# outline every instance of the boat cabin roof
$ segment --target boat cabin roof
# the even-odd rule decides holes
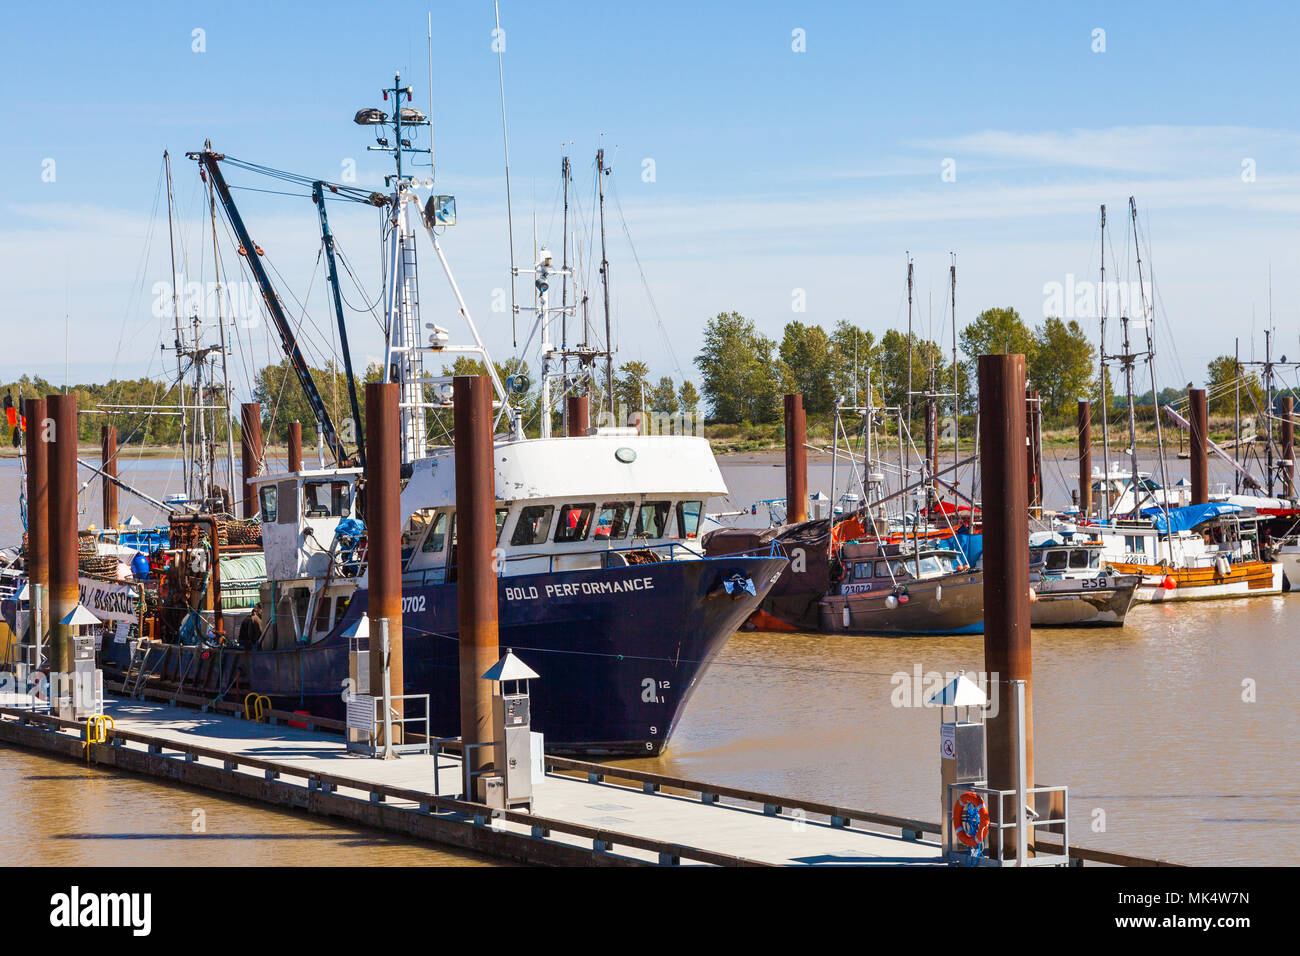
[[[290,480],[337,479],[342,479],[346,480],[356,478],[363,474],[363,469],[352,467],[348,468],[307,469],[297,472],[287,472],[263,474],[247,479],[247,484],[258,485],[268,483],[277,483]]]

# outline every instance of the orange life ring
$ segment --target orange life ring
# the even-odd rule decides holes
[[[981,797],[972,791],[963,793],[953,807],[952,826],[959,841],[966,846],[972,848],[982,845],[987,834],[989,821],[987,808]],[[968,822],[967,815],[968,806],[975,816]],[[970,833],[969,823],[974,823],[975,834]]]

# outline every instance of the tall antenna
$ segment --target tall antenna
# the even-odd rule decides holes
[[[502,124],[508,228],[508,239],[510,246],[512,340],[514,349],[518,347],[517,334],[517,306],[515,292],[515,257],[513,241],[513,230],[508,132],[504,87],[503,58],[504,45],[499,13],[499,0],[494,0],[495,24],[494,40],[498,57],[498,66]]]
[[[950,293],[952,317],[952,328],[953,340],[952,349],[954,430],[954,468],[959,462],[960,390],[958,376],[958,354],[957,323],[955,297],[956,293],[956,276],[955,253],[950,253],[951,258],[950,271]]]
[[[603,177],[608,171],[604,164],[604,151],[601,147],[597,152],[597,173],[601,243],[601,260],[600,273],[602,280],[604,307],[606,344],[606,386],[611,426],[615,425],[614,388],[613,390],[611,321],[608,264],[606,249],[606,232],[605,223]]]
[[[907,287],[908,309],[907,358],[907,394],[906,417],[909,430],[912,421],[913,363],[913,292],[914,276],[913,263],[909,252],[907,256]],[[906,485],[905,475],[900,475],[900,481]],[[907,456],[910,462],[910,449]]]
[[[567,321],[568,317],[567,284],[569,264],[568,257],[569,246],[568,239],[568,222],[569,200],[568,196],[571,173],[569,156],[565,155],[562,160],[563,198],[562,243],[562,287],[561,310],[562,381],[566,392],[568,387],[568,360]],[[567,415],[568,403],[565,402],[565,417],[566,435],[568,426]]]
[[[436,179],[435,160],[435,148],[433,110],[433,76],[432,53],[432,16],[430,10],[428,17],[427,51],[429,84],[429,99],[430,103],[428,116],[429,136],[430,177]]]

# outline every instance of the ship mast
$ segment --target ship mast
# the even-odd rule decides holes
[[[1269,328],[1265,329],[1265,356],[1263,361],[1238,362],[1237,377],[1239,383],[1245,365],[1262,367],[1265,398],[1264,416],[1266,431],[1265,465],[1267,478],[1266,495],[1274,497],[1275,481],[1284,465],[1274,446],[1274,411],[1276,391],[1275,370],[1279,367],[1300,368],[1300,362],[1288,362],[1284,354],[1278,361],[1272,358],[1272,331],[1271,282],[1270,278]],[[1240,421],[1240,402],[1237,398],[1237,416]],[[1239,447],[1235,454],[1240,457]]]
[[[220,269],[221,265],[216,222],[216,202],[215,193],[211,182],[208,182],[209,201],[214,259],[214,271],[216,282],[216,300],[222,373],[223,402],[226,422],[226,450],[228,482],[233,507],[233,497],[235,485],[235,471],[233,449],[233,418],[231,410],[231,393],[228,366],[229,349],[227,344],[225,320],[221,309],[221,299],[223,288]],[[207,497],[206,490],[203,497]]]
[[[185,463],[183,478],[186,500],[192,499],[190,481],[187,414],[186,409],[184,372],[182,358],[182,337],[180,319],[179,286],[179,275],[176,268],[173,186],[169,152],[164,150],[164,163],[166,171],[168,208],[169,239],[174,327],[174,348],[176,359],[179,416],[182,459]]]
[[[391,190],[389,208],[389,256],[386,279],[386,351],[383,381],[399,385],[399,413],[402,459],[405,464],[424,456],[426,449],[426,416],[428,404],[424,392],[425,381],[424,361],[421,349],[417,258],[410,204],[415,201],[411,191],[414,183],[403,174],[403,154],[430,151],[413,147],[410,140],[403,137],[403,126],[412,127],[426,124],[427,120],[413,108],[404,125],[402,97],[411,100],[412,88],[401,84],[400,73],[395,73],[393,86],[382,90],[383,99],[393,103],[392,117],[378,124],[392,127],[395,139],[391,145],[383,138],[367,150],[392,152],[397,173],[384,177]]]
[[[1106,385],[1108,357],[1106,353],[1107,293],[1105,274],[1105,243],[1106,209],[1105,204],[1100,205],[1101,251],[1101,270],[1099,299],[1100,315],[1099,367],[1100,394],[1102,426],[1103,491],[1101,501],[1101,516],[1104,523],[1110,520],[1110,471],[1108,429],[1108,399]]]
[[[1157,444],[1157,453],[1162,487],[1168,489],[1169,485],[1164,450],[1158,391],[1154,363],[1155,356],[1153,339],[1154,311],[1154,302],[1149,309],[1145,289],[1135,198],[1130,195],[1129,202],[1134,241],[1142,316],[1145,328],[1146,342],[1145,360],[1149,370]],[[1166,514],[1168,505],[1166,492],[1163,500],[1159,503]],[[1135,500],[1134,511],[1138,512],[1138,507],[1135,488]]]

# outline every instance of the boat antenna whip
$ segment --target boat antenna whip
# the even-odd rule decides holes
[[[507,213],[508,237],[510,252],[512,347],[518,350],[517,329],[517,308],[515,284],[516,267],[513,238],[513,225],[507,116],[504,86],[503,55],[505,47],[505,35],[500,25],[499,0],[494,0],[495,24],[493,35],[493,46],[498,56],[498,68],[501,108]]]

